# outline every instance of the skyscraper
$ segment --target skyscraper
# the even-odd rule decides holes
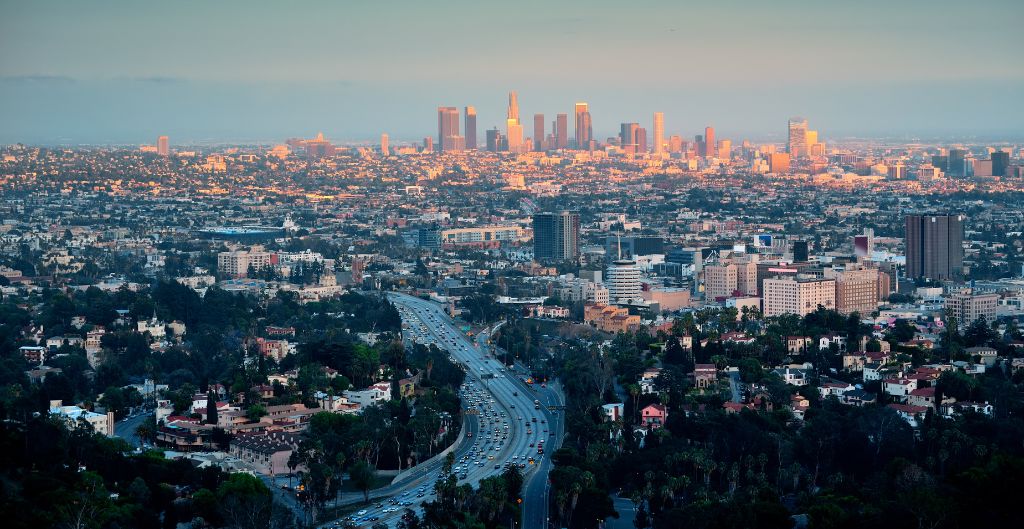
[[[380,141],[380,148],[382,156],[389,156],[389,135],[386,133],[382,133]]]
[[[992,166],[992,176],[1006,176],[1007,168],[1009,165],[1009,153],[1005,151],[994,151],[991,156]]]
[[[808,124],[807,120],[801,117],[793,117],[788,122],[788,134],[787,151],[790,155],[792,159],[803,157],[807,157],[809,154],[807,138],[808,130]]]
[[[663,112],[654,112],[653,129],[653,152],[660,155],[663,151],[664,139],[664,116]]]
[[[637,131],[640,126],[636,123],[622,123],[620,126],[620,136],[619,134],[620,145],[627,154],[634,154],[638,152],[637,140]]]
[[[952,177],[967,177],[966,162],[968,151],[964,149],[950,149],[948,155],[948,162],[947,174]]]
[[[464,146],[464,140],[459,134],[459,113],[457,107],[438,107],[438,145],[441,152],[446,152],[462,150]]]
[[[963,257],[963,215],[906,215],[905,245],[906,249],[906,274],[909,279],[926,278],[939,281],[954,279],[961,277]]]
[[[468,150],[477,150],[477,115],[474,106],[465,106],[465,148]]]
[[[636,147],[636,154],[646,153],[648,150],[647,129],[643,127],[638,127],[634,133],[634,137],[633,142]]]
[[[519,109],[516,92],[512,90],[509,94],[509,100],[506,123],[507,127],[506,133],[508,144],[508,150],[511,152],[522,152],[526,150],[523,144],[523,135],[522,126],[519,119]]]
[[[705,150],[704,155],[707,157],[716,157],[716,152],[715,133],[714,128],[709,126],[705,128],[704,140]]]
[[[541,151],[545,149],[544,141],[545,137],[545,123],[544,114],[538,113],[534,114],[533,149],[536,151]]]
[[[567,211],[556,213],[539,213],[534,215],[532,220],[534,236],[534,256],[536,261],[561,261],[577,259],[579,252],[579,214]]]
[[[555,136],[556,140],[555,149],[564,149],[568,147],[567,118],[567,114],[563,113],[559,113],[556,117]]]
[[[503,137],[502,136],[497,128],[486,130],[486,150],[490,152],[497,152],[502,150]]]
[[[169,156],[169,139],[167,135],[163,135],[158,137],[157,144],[157,154],[161,156]]]
[[[592,124],[588,104],[584,102],[577,102],[575,105],[575,133],[576,147],[579,149],[588,149],[592,138]]]

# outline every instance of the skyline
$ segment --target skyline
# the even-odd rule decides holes
[[[283,6],[233,2],[138,5],[112,1],[99,8],[70,2],[7,4],[0,9],[0,111],[7,116],[0,128],[0,143],[137,143],[165,133],[183,143],[270,141],[322,131],[336,141],[372,141],[385,131],[396,141],[414,141],[430,134],[437,105],[476,106],[481,129],[504,128],[508,91],[518,92],[524,115],[568,113],[575,101],[589,101],[597,140],[616,135],[620,122],[647,122],[653,112],[665,112],[665,133],[692,136],[710,124],[724,137],[784,140],[786,118],[805,115],[833,136],[1019,136],[1024,109],[1015,102],[1024,89],[1024,62],[1015,51],[1024,48],[1024,38],[1014,27],[1024,9],[1017,1],[991,1],[969,7],[953,2],[862,2],[855,5],[822,5],[797,1],[763,3],[743,1],[740,6],[685,5],[651,2],[625,9],[607,2],[521,3],[512,11],[458,1],[439,6],[400,2]],[[440,21],[454,20],[456,31],[437,33]],[[516,38],[493,39],[495,30],[507,31]]]

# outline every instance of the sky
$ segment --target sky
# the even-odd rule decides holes
[[[789,116],[804,116],[824,139],[854,136],[1024,138],[1024,0],[789,0],[621,1],[306,0],[300,2],[240,1],[0,0],[0,143],[67,144],[152,143],[158,134],[170,134],[172,143],[278,142],[293,136],[313,137],[319,130],[336,142],[374,141],[386,131],[394,142],[436,135],[438,106],[476,106],[480,130],[503,125],[508,91],[517,90],[526,134],[532,134],[532,114],[545,113],[547,123],[579,101],[589,102],[597,138],[615,135],[621,122],[638,122],[650,129],[653,111],[664,111],[666,133],[691,137],[714,125],[719,138],[782,139]]]

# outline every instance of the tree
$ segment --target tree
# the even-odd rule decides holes
[[[369,501],[369,491],[374,482],[375,470],[372,465],[364,460],[357,460],[349,469],[349,478],[356,487],[363,492],[365,501]]]
[[[217,488],[217,496],[220,512],[227,526],[233,529],[262,529],[268,526],[271,515],[272,498],[269,489],[257,478],[247,474],[231,474],[229,478]]]
[[[208,391],[207,400],[207,415],[206,420],[207,424],[212,424],[216,425],[218,421],[217,400],[216,395],[212,388]]]

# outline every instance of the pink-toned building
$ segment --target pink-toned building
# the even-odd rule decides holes
[[[667,409],[662,404],[651,404],[641,410],[641,422],[643,426],[649,429],[658,429],[664,426],[667,416]]]

